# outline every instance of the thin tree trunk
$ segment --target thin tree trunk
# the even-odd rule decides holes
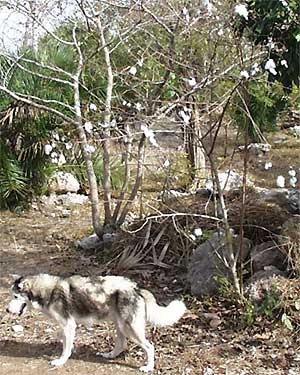
[[[111,178],[110,155],[110,134],[109,130],[103,130],[102,135],[103,161],[103,179],[104,201],[104,206],[105,216],[104,225],[109,225],[112,223],[111,200]],[[110,54],[109,48],[107,46],[101,21],[100,14],[97,18],[97,26],[100,38],[104,53],[106,67],[107,77],[106,99],[105,103],[104,122],[105,127],[109,127],[111,120],[111,104],[112,100],[113,80],[113,73],[111,65]]]
[[[143,134],[140,139],[138,147],[137,164],[137,169],[135,183],[133,187],[130,195],[123,209],[117,222],[119,224],[117,225],[122,225],[124,222],[131,205],[136,197],[139,187],[141,186],[143,174],[144,158],[144,154],[145,140],[146,138],[144,134]]]
[[[78,54],[79,58],[76,75],[75,73],[74,78],[74,83],[73,87],[74,93],[74,106],[75,112],[76,126],[80,143],[81,148],[86,166],[87,175],[89,184],[90,192],[90,198],[92,210],[92,218],[93,226],[94,230],[98,237],[102,238],[103,232],[103,226],[101,225],[100,218],[99,206],[98,189],[97,183],[90,152],[88,150],[88,143],[85,131],[83,127],[82,118],[80,95],[79,87],[80,85],[80,77],[82,73],[83,67],[83,57],[75,35],[75,27],[73,33],[73,37]]]
[[[205,169],[206,165],[205,160],[205,153],[202,144],[202,137],[200,117],[199,110],[197,103],[194,102],[193,106],[192,119],[191,123],[186,127],[186,143],[185,141],[186,148],[186,152],[190,163],[192,183],[191,190],[195,190],[200,187],[201,180],[205,178]]]
[[[237,262],[238,256],[234,255],[233,243],[233,239],[232,234],[228,220],[227,210],[224,198],[223,192],[218,176],[218,172],[213,159],[211,156],[209,158],[211,166],[213,177],[215,181],[220,202],[220,206],[222,213],[224,225],[225,232],[225,236],[228,262],[232,276],[234,288],[239,295],[241,295],[241,290],[237,270]]]
[[[112,221],[115,223],[116,222],[119,215],[122,204],[124,201],[125,195],[127,191],[129,184],[131,170],[130,172],[130,158],[132,151],[132,138],[130,130],[130,127],[127,123],[126,128],[126,134],[127,141],[126,146],[126,150],[124,163],[125,167],[124,179],[120,194],[119,195],[117,204],[115,209],[114,212]]]

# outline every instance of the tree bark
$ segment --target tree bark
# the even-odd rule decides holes
[[[105,215],[104,226],[108,225],[108,226],[112,223],[111,200],[111,178],[110,155],[110,137],[109,130],[103,130],[102,135],[103,161],[103,179],[104,201],[104,207]],[[105,129],[110,126],[111,118],[111,104],[112,100],[113,80],[113,73],[111,65],[110,54],[109,48],[107,46],[102,25],[100,15],[97,18],[97,27],[101,43],[104,53],[106,67],[107,77],[106,97],[105,104],[104,121]]]
[[[73,37],[78,54],[78,61],[76,74],[74,76],[74,83],[73,87],[74,93],[74,105],[76,125],[77,130],[81,148],[86,166],[87,176],[89,184],[90,190],[90,198],[92,210],[92,217],[93,227],[95,232],[100,239],[103,235],[103,226],[101,225],[100,218],[99,206],[98,189],[97,182],[94,170],[92,161],[91,154],[88,149],[88,143],[85,131],[83,127],[81,106],[80,93],[79,89],[80,85],[80,77],[82,73],[83,67],[83,58],[80,47],[77,42],[74,27],[73,33]]]

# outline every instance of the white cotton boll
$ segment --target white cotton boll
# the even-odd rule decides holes
[[[130,108],[132,107],[132,104],[128,102],[126,105],[129,109]]]
[[[247,21],[248,19],[248,10],[246,6],[247,5],[241,4],[237,4],[235,7],[235,13],[236,13],[242,17],[244,17]]]
[[[218,36],[223,36],[224,34],[224,30],[222,29],[220,29],[217,33]]]
[[[283,59],[284,60],[280,60],[282,61],[280,62],[282,66],[285,66],[283,67],[288,68],[288,65],[287,60]]]
[[[267,70],[274,75],[277,75],[277,72],[275,68],[276,68],[276,65],[273,59],[269,59],[266,63],[265,66],[265,70]]]
[[[170,165],[170,161],[167,159],[166,159],[163,164],[163,167],[168,168]]]
[[[46,144],[44,147],[44,151],[46,155],[50,155],[51,152],[53,148],[50,144]]]
[[[145,125],[141,125],[141,129],[143,132],[145,136],[153,146],[158,147],[160,147],[159,146],[155,138],[154,132]]]
[[[138,66],[142,67],[144,62],[143,58],[142,58],[138,60],[137,63]]]
[[[272,162],[266,162],[264,168],[266,170],[268,170],[272,168]]]
[[[213,10],[213,6],[210,0],[202,0],[203,5],[206,7],[209,15],[212,15]]]
[[[111,122],[110,126],[113,128],[117,126],[116,118],[115,120],[114,118]]]
[[[67,142],[69,143],[65,143],[65,148],[68,150],[72,149],[73,146],[71,142]]]
[[[285,186],[285,178],[282,176],[278,176],[276,180],[276,183],[277,187],[282,188],[286,187]]]
[[[292,169],[291,168],[288,172],[288,175],[291,177],[295,177],[296,175],[296,171]]]
[[[187,23],[189,23],[190,19],[189,12],[187,8],[185,6],[182,10],[182,12],[186,19]]]
[[[84,125],[85,131],[90,134],[91,132],[92,134],[93,128],[93,124],[90,122],[86,122]]]
[[[203,232],[201,228],[195,228],[194,230],[194,234],[197,238],[198,237],[202,236]]]
[[[51,162],[54,164],[58,164],[58,156],[57,152],[52,152],[50,156],[51,156]]]
[[[254,64],[251,68],[250,74],[252,75],[250,76],[253,76],[259,72],[259,65],[258,63],[254,63]]]
[[[92,145],[87,144],[85,147],[85,151],[90,154],[94,153],[96,149],[94,149],[96,148]]]
[[[249,78],[249,74],[246,70],[242,70],[244,71],[241,71],[240,76],[243,78],[248,79]]]
[[[58,159],[58,164],[61,165],[65,164],[66,162],[66,160],[64,154],[61,153]]]
[[[197,84],[196,79],[193,77],[191,77],[188,81],[189,86],[193,87],[194,86]]]
[[[133,66],[129,69],[129,73],[132,75],[136,75],[137,72],[137,68],[134,66]]]
[[[54,140],[55,139],[57,141],[61,140],[60,139],[59,135],[57,133],[53,133],[52,135]]]
[[[127,103],[124,99],[122,102],[122,105],[126,106],[127,104]]]
[[[289,179],[289,183],[291,187],[295,188],[297,183],[297,178],[296,177],[292,177]]]
[[[266,46],[271,50],[275,48],[275,44],[272,38],[270,37],[269,36],[268,41]]]
[[[142,110],[142,106],[141,103],[136,103],[135,106],[136,110],[140,112]]]
[[[89,106],[90,110],[95,111],[97,110],[97,106],[93,103],[92,102]]]

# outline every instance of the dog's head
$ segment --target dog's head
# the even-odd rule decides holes
[[[8,313],[15,314],[20,316],[24,314],[27,309],[29,302],[30,304],[29,291],[29,283],[28,281],[24,276],[20,277],[14,281],[11,287],[11,293],[12,299],[8,305],[6,309]]]

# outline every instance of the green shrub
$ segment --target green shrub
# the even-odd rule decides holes
[[[277,129],[276,122],[278,116],[286,107],[288,103],[288,99],[284,94],[282,88],[277,84],[270,84],[266,82],[258,82],[249,82],[247,89],[248,108],[252,119],[262,133],[275,131]],[[259,136],[258,132],[245,110],[243,102],[239,95],[237,95],[235,101],[234,110],[233,108],[232,116],[239,127],[243,130],[248,129],[248,134],[253,141],[259,141]]]

